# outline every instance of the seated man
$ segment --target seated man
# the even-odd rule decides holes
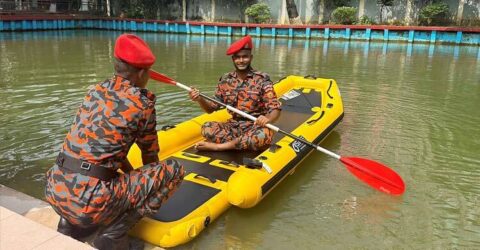
[[[202,127],[202,134],[206,140],[198,143],[195,147],[199,150],[205,150],[218,151],[234,149],[241,150],[260,150],[271,143],[273,136],[273,131],[264,126],[268,123],[274,122],[280,116],[280,105],[273,88],[273,84],[268,75],[268,74],[252,69],[251,64],[253,57],[252,52],[253,44],[250,36],[247,36],[232,44],[227,51],[227,55],[232,55],[232,59],[235,71],[227,73],[220,78],[215,94],[215,98],[221,102],[245,112],[257,118],[256,123],[235,113],[232,113],[232,118],[225,123],[215,122],[207,122]],[[223,107],[199,96],[199,91],[193,88],[189,95],[192,100],[197,101],[205,112],[210,113]]]
[[[149,78],[148,72],[155,59],[147,44],[137,36],[123,33],[116,41],[114,52],[114,63],[115,73],[113,77],[97,84],[87,94],[77,113],[73,124],[66,137],[56,163],[46,174],[46,199],[61,217],[58,227],[58,231],[80,240],[98,230],[98,234],[92,243],[96,249],[129,249],[127,232],[144,216],[155,213],[180,185],[184,175],[183,167],[176,161],[160,162],[158,158],[159,148],[156,125],[155,95],[145,88]],[[143,167],[133,170],[126,157],[129,150],[135,141],[142,152]],[[119,168],[125,173],[120,175]]]

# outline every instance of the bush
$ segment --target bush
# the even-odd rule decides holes
[[[449,20],[448,21],[449,13],[449,8],[447,4],[445,3],[433,3],[435,4],[431,4],[427,5],[420,10],[419,15],[419,20],[420,24],[425,25],[443,25],[448,24]]]
[[[342,6],[344,7],[339,7],[332,12],[332,19],[335,23],[344,24],[352,24],[356,22],[356,16],[357,8],[352,7],[348,7]]]
[[[268,5],[264,3],[258,3],[252,5],[247,8],[246,7],[245,14],[247,15],[253,19],[255,23],[265,23],[270,21],[271,17],[270,9]]]
[[[358,23],[358,24],[363,25],[372,25],[376,24],[374,20],[371,18],[365,15],[363,15],[360,19]]]
[[[352,7],[348,7],[342,6],[344,7],[339,7],[335,9],[332,13],[332,18],[335,23],[346,24],[352,24],[356,22],[357,20],[357,8]]]

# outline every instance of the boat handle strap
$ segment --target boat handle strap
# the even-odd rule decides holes
[[[212,184],[216,182],[216,179],[205,175],[199,174],[197,174],[193,177],[196,178],[200,178],[205,179],[211,182]]]

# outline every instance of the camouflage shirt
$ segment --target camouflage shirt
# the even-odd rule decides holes
[[[144,155],[158,155],[159,147],[156,126],[155,95],[150,91],[136,87],[130,81],[119,76],[115,76],[110,79],[95,85],[87,94],[77,113],[73,124],[65,139],[63,146],[63,152],[73,157],[97,164],[102,164],[106,167],[116,170],[121,167],[132,144],[136,142]]]
[[[250,68],[250,69],[245,80],[240,79],[235,71],[227,73],[220,78],[215,94],[215,98],[219,101],[229,105],[256,117],[267,114],[276,109],[280,109],[280,103],[278,100],[273,88],[273,84],[268,74],[254,70]],[[231,113],[234,119],[239,120],[245,119],[235,113]],[[214,104],[215,109],[221,108],[221,105]]]

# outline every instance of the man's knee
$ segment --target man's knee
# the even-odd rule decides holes
[[[185,173],[183,165],[182,165],[176,160],[174,159],[170,159],[166,161],[166,165],[171,166],[172,171],[171,172],[172,176],[172,180],[179,179],[179,180],[183,179]]]
[[[185,170],[183,166],[177,160],[173,159],[167,159],[164,164],[165,168],[164,177],[166,177],[169,181],[174,183],[177,184],[182,180],[185,175]]]
[[[246,138],[246,142],[244,144],[244,149],[255,150],[261,150],[267,147],[271,144],[273,138],[273,134],[269,131],[264,131],[266,130],[262,129],[257,131],[253,135],[249,136]]]

